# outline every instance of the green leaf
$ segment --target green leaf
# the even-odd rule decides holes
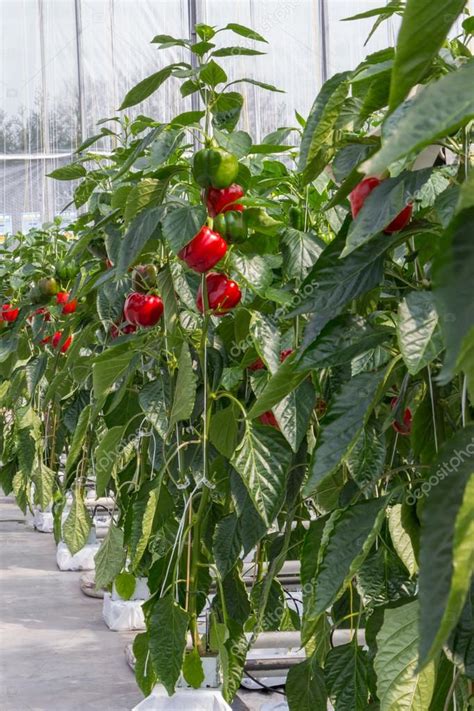
[[[392,73],[389,110],[393,111],[406,97],[413,86],[423,79],[447,37],[452,26],[465,5],[465,0],[444,0],[442,4],[434,3],[430,0],[408,0],[403,13],[401,27],[398,34],[394,67]]]
[[[87,171],[84,166],[80,163],[74,163],[58,168],[49,173],[48,176],[57,180],[64,180],[66,181],[79,179],[87,175]]]
[[[87,405],[82,411],[79,417],[76,428],[73,435],[68,454],[65,467],[66,474],[70,473],[75,463],[83,452],[83,444],[90,422],[90,418],[92,410],[92,405]]]
[[[321,146],[326,146],[332,142],[332,134],[338,117],[349,90],[349,71],[335,75],[324,84],[317,97],[310,111],[302,137],[298,167],[303,174],[303,181],[308,182],[316,177],[318,173],[314,167],[318,165],[321,152]]]
[[[96,448],[94,453],[95,461],[96,489],[98,497],[106,495],[109,482],[115,471],[115,467],[119,459],[122,452],[121,442],[124,432],[124,426],[120,425],[112,428],[106,432]]]
[[[328,691],[330,698],[335,700],[335,711],[366,711],[368,707],[369,685],[368,681],[369,675],[369,664],[368,653],[358,646],[356,639],[351,643],[332,648],[326,657],[324,672]]]
[[[273,276],[272,270],[268,259],[261,255],[249,256],[232,252],[230,260],[232,268],[238,275],[238,282],[245,285],[258,293],[263,293],[271,283]]]
[[[255,427],[249,425],[240,444],[235,453],[231,463],[239,474],[257,511],[268,526],[272,524],[283,503],[286,490],[287,472],[291,457],[291,451],[279,433],[268,427]]]
[[[280,368],[281,340],[279,331],[273,318],[259,312],[252,313],[249,328],[249,332],[254,344],[256,350],[258,354],[272,374]]]
[[[380,711],[425,711],[429,709],[435,682],[435,666],[433,662],[420,673],[416,673],[417,662],[419,602],[415,601],[392,609],[386,607],[382,626],[377,636],[377,651],[374,666],[377,677],[377,693],[380,700]]]
[[[367,174],[376,175],[381,173],[396,161],[413,152],[417,152],[441,138],[452,133],[474,117],[474,96],[471,90],[474,80],[474,60],[471,60],[455,72],[451,72],[424,88],[420,94],[406,105],[402,105],[399,110],[404,109],[399,118],[392,114],[392,120],[397,120],[389,136],[383,141],[381,150],[360,167]]]
[[[312,383],[307,379],[273,408],[274,414],[280,428],[282,434],[292,449],[294,453],[297,453],[307,432],[310,418],[314,408],[315,400],[315,392]]]
[[[188,66],[181,63],[169,65],[157,72],[149,76],[140,82],[127,93],[121,105],[119,110],[123,110],[139,103],[143,101],[156,91],[161,85],[165,81],[172,75],[173,69]]]
[[[209,429],[209,439],[218,452],[227,458],[231,458],[235,450],[238,433],[238,422],[235,416],[233,405],[231,405],[214,413],[211,418]]]
[[[124,219],[125,223],[129,223],[135,216],[145,208],[149,206],[155,206],[162,201],[163,193],[163,183],[158,180],[150,178],[145,178],[133,186],[128,193],[124,213]]]
[[[93,386],[95,397],[100,401],[106,395],[112,386],[118,379],[124,375],[131,363],[135,355],[133,351],[128,351],[118,354],[115,353],[112,358],[107,350],[108,359],[96,359],[92,367]]]
[[[119,596],[125,600],[129,600],[133,595],[135,591],[136,587],[136,580],[135,576],[131,573],[127,571],[120,572],[115,578],[114,581],[115,588]]]
[[[222,29],[226,30],[230,30],[239,35],[244,37],[258,41],[267,43],[267,40],[261,35],[254,30],[243,25],[235,23],[229,23]]]
[[[152,530],[154,518],[158,503],[158,491],[154,489],[150,491],[141,523],[141,534],[134,553],[132,561],[133,569],[136,570],[147,548]]]
[[[467,599],[462,614],[447,643],[449,651],[449,655],[460,669],[471,679],[474,677],[474,648],[472,642],[474,635],[474,579],[471,584]]]
[[[239,558],[242,545],[239,533],[239,522],[235,513],[231,513],[220,520],[217,524],[214,532],[213,545],[213,553],[216,563],[217,569],[223,579],[231,570]]]
[[[176,254],[189,242],[193,239],[205,223],[207,215],[205,208],[202,206],[185,206],[167,212],[162,224],[163,236],[167,241],[172,252]]]
[[[288,279],[296,279],[302,282],[309,271],[314,265],[321,254],[325,245],[318,238],[311,234],[307,233],[288,227],[283,231],[282,238],[282,244],[284,257],[284,268]]]
[[[317,262],[300,287],[300,303],[286,315],[290,317],[302,313],[315,313],[333,318],[337,315],[348,302],[369,291],[379,284],[383,277],[383,259],[386,252],[392,248],[398,238],[396,235],[380,235],[341,261],[340,256],[345,243],[344,230],[324,249]]]
[[[351,476],[363,492],[376,482],[383,472],[386,455],[386,449],[384,439],[373,427],[368,426],[364,428],[347,457],[347,465],[350,472]]]
[[[109,528],[108,532],[95,556],[95,581],[96,589],[99,590],[107,587],[121,571],[125,562],[124,535],[122,530],[112,523]]]
[[[203,23],[199,23],[195,25],[195,30],[197,34],[203,41],[207,41],[211,39],[215,36],[216,32],[214,27],[208,25]]]
[[[133,654],[135,658],[135,675],[137,683],[144,696],[150,695],[157,680],[150,657],[149,644],[149,637],[148,633],[139,633],[135,638],[133,644]]]
[[[232,46],[228,47],[220,48],[213,52],[211,56],[216,57],[243,56],[249,56],[262,55],[266,53],[248,48],[239,46]]]
[[[35,489],[34,494],[36,502],[44,512],[52,501],[53,491],[56,473],[41,462],[38,467],[35,468],[32,475],[32,479]]]
[[[225,83],[227,80],[227,76],[225,72],[215,61],[211,59],[211,60],[202,66],[200,70],[199,75],[201,81],[210,86],[213,87],[221,83]]]
[[[194,407],[197,383],[197,378],[193,368],[192,360],[188,344],[185,341],[182,346],[178,362],[178,372],[173,403],[170,418],[169,427],[170,429],[179,421],[188,419],[191,415]]]
[[[187,683],[195,689],[199,689],[204,681],[205,677],[201,660],[201,658],[197,649],[193,647],[193,650],[186,653],[183,666],[183,675]]]
[[[248,83],[257,86],[266,90],[281,93],[285,93],[284,90],[279,89],[273,85],[253,79],[249,78],[242,78],[231,82],[231,84],[242,83]]]
[[[155,207],[145,211],[137,215],[130,224],[121,242],[117,266],[117,270],[119,274],[125,273],[130,265],[135,261],[150,239],[156,235],[163,212],[163,207]]]
[[[215,128],[214,137],[217,141],[219,145],[228,151],[234,154],[240,159],[248,154],[252,144],[252,140],[249,134],[244,131],[235,131],[231,133],[225,133]]]
[[[213,126],[218,129],[225,129],[232,131],[235,127],[240,117],[241,110],[244,102],[243,96],[237,92],[228,92],[228,91],[218,95],[212,107],[213,121]]]
[[[308,479],[304,488],[305,496],[310,496],[324,479],[332,474],[340,464],[343,457],[349,453],[365,425],[375,404],[378,393],[378,389],[383,377],[383,373],[374,373],[368,372],[359,374],[344,384],[329,405],[311,460]]]
[[[408,371],[411,375],[415,375],[423,368],[433,361],[443,348],[441,336],[438,325],[439,319],[435,306],[433,297],[430,292],[411,292],[399,305],[397,323],[397,334],[400,351]]]
[[[285,360],[258,396],[248,415],[252,419],[272,408],[296,388],[307,376],[306,372],[296,372],[296,368],[295,355],[289,355]]]
[[[419,596],[420,600],[420,667],[434,658],[445,642],[462,612],[474,567],[474,520],[472,516],[474,505],[474,425],[469,425],[455,434],[449,441],[445,442],[430,472],[430,490],[423,508],[421,527]]]
[[[441,378],[442,382],[447,382],[457,370],[457,363],[464,339],[474,326],[474,303],[470,281],[474,266],[474,244],[472,238],[474,227],[474,207],[457,214],[442,240],[439,251],[434,260],[433,268],[434,296],[438,310],[446,347],[446,356]]]
[[[92,524],[89,514],[84,502],[82,491],[78,488],[74,493],[74,496],[70,511],[63,525],[63,538],[72,555],[74,555],[83,548],[87,541]]]
[[[392,332],[388,329],[374,329],[370,323],[361,317],[346,314],[335,318],[324,327],[316,338],[301,354],[298,358],[297,371],[302,372],[317,368],[333,367],[351,362],[355,357],[370,350],[388,339]]]
[[[350,226],[346,245],[340,257],[345,257],[371,240],[388,226],[406,206],[428,180],[432,173],[432,167],[420,170],[402,173],[395,178],[390,178],[383,181],[372,192],[365,201],[363,206],[356,218]]]
[[[286,694],[290,711],[327,711],[327,694],[323,672],[318,663],[316,654],[298,664],[290,667],[287,678],[286,687]]]
[[[146,384],[139,393],[139,403],[147,419],[153,426],[163,439],[165,438],[169,428],[168,419],[168,408],[167,399],[165,393],[165,383],[162,376]]]
[[[307,612],[308,618],[315,619],[325,611],[342,593],[362,564],[369,552],[377,536],[385,517],[386,498],[382,497],[363,501],[352,505],[347,508],[334,511],[331,515],[325,527],[318,557],[318,566],[315,579],[311,582],[315,585],[314,599],[314,607]]]
[[[198,123],[205,116],[205,112],[197,110],[195,111],[190,111],[184,112],[173,118],[171,122],[170,121],[170,126],[174,126],[185,127]]]
[[[149,619],[149,646],[154,670],[160,681],[165,687],[169,695],[172,695],[181,672],[186,644],[186,636],[189,619],[189,615],[173,599],[172,595],[170,594],[159,599],[153,606]]]
[[[184,134],[181,128],[173,128],[169,127],[160,133],[153,142],[150,147],[149,163],[152,170],[155,170],[165,163],[182,142],[184,137]],[[179,166],[173,166],[174,170],[179,170]],[[184,117],[185,113],[176,118]]]
[[[407,525],[407,520],[403,513],[404,509],[402,504],[396,504],[388,509],[387,513],[389,529],[393,545],[399,557],[402,561],[412,577],[418,571],[418,567],[414,547],[411,538],[409,529]]]

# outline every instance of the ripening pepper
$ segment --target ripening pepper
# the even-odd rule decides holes
[[[201,186],[205,188],[211,187],[220,189],[230,186],[236,178],[239,171],[239,164],[236,156],[221,148],[215,147],[201,149],[195,154],[193,164],[193,176],[196,182]]]
[[[244,196],[244,189],[239,185],[235,183],[223,189],[208,188],[205,192],[205,201],[210,216],[214,217],[222,212],[231,211],[238,211],[242,212],[245,207],[236,201]]]
[[[242,212],[238,211],[228,211],[219,214],[215,217],[213,225],[216,231],[220,233],[225,238],[231,242],[238,243],[245,241],[248,235],[248,229]]]

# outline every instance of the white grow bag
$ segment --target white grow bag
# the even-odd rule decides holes
[[[64,541],[60,541],[57,547],[56,559],[58,567],[61,571],[87,571],[95,569],[95,562],[94,558],[101,545],[96,539],[95,529],[94,526],[91,530],[87,544],[81,549],[73,555]]]
[[[135,590],[130,600],[124,600],[117,592],[114,585],[111,593],[104,593],[103,610],[103,617],[106,624],[111,630],[116,631],[145,630],[146,628],[144,615],[142,607],[143,603],[149,598],[150,594],[146,578],[137,578]]]
[[[204,679],[201,689],[191,689],[182,676],[179,681],[174,695],[170,698],[167,692],[161,684],[157,684],[150,695],[134,708],[133,711],[183,711],[183,709],[195,711],[230,711],[231,707],[226,703],[220,690],[220,677],[218,657],[202,657]]]

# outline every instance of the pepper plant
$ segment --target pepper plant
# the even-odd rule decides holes
[[[368,56],[356,69],[332,77],[321,89],[305,122],[298,114],[296,127],[279,127],[258,145],[238,125],[243,97],[228,80],[219,58],[262,53],[245,45],[216,46],[228,32],[264,48],[264,38],[253,30],[232,23],[221,29],[198,24],[196,42],[161,34],[153,40],[161,51],[175,45],[189,49],[191,61],[165,66],[130,90],[121,107],[124,112],[150,96],[165,81],[180,80],[182,98],[195,97],[194,106],[167,123],[145,116],[115,118],[80,147],[75,161],[51,174],[58,180],[78,180],[73,199],[82,212],[74,227],[75,237],[54,276],[50,246],[37,234],[28,236],[29,253],[18,246],[7,252],[2,287],[7,307],[2,313],[0,387],[3,422],[2,486],[26,508],[32,494],[42,507],[54,500],[57,532],[74,553],[86,543],[91,524],[84,501],[86,483],[93,480],[98,495],[112,494],[118,511],[96,558],[96,586],[115,586],[125,599],[133,594],[136,577],[146,576],[151,595],[144,607],[147,629],[134,640],[137,681],[145,694],[159,681],[171,695],[181,674],[194,687],[203,683],[202,656],[218,654],[225,698],[231,701],[240,684],[250,643],[263,630],[299,630],[308,657],[289,671],[286,693],[291,709],[326,709],[328,697],[337,709],[467,709],[474,666],[472,617],[474,429],[472,425],[474,315],[470,275],[474,265],[471,142],[473,61],[467,44],[472,21],[465,19],[463,36],[446,38],[465,1],[448,0],[443,18],[428,0],[410,0],[373,11],[378,24],[395,12],[403,16],[397,46]],[[299,560],[303,596],[302,615],[290,606],[278,575],[286,561]],[[54,277],[75,307],[70,314],[42,280]],[[91,150],[97,140],[113,134],[116,147],[108,154]],[[333,631],[349,628],[350,642],[332,648]],[[61,531],[60,518],[67,493],[75,497]],[[242,78],[268,91],[276,87]],[[365,631],[364,647],[355,633]]]

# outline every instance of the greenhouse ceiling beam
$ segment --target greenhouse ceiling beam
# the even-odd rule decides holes
[[[74,0],[76,36],[76,60],[77,70],[78,92],[79,113],[78,114],[78,146],[84,141],[85,121],[84,85],[83,59],[82,44],[82,11],[81,4],[82,0]]]

